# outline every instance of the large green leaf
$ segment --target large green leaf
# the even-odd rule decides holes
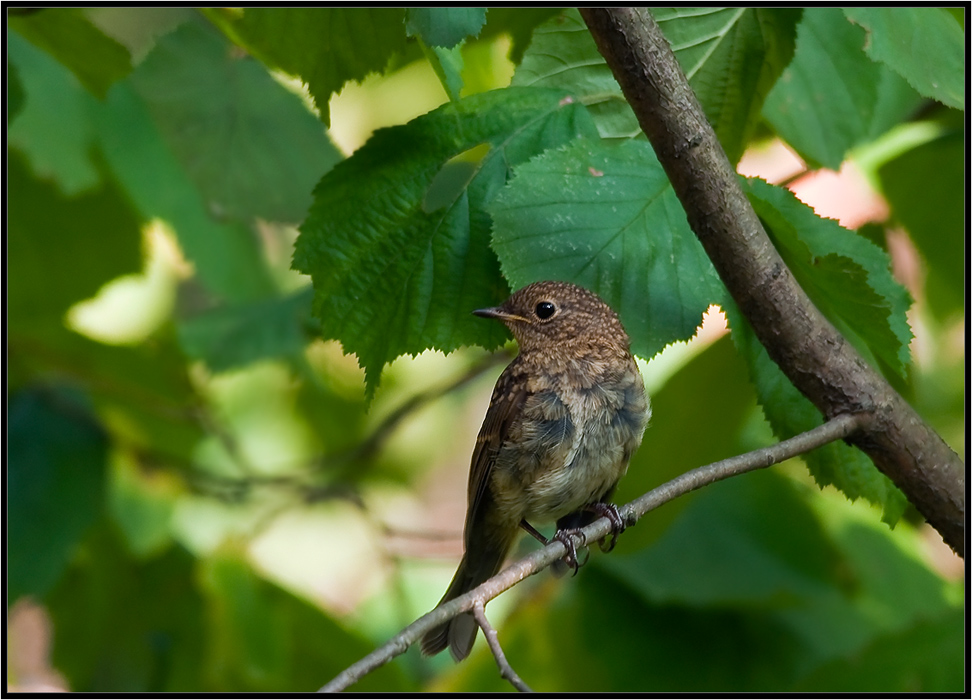
[[[967,667],[967,616],[959,609],[942,615],[935,619],[919,621],[906,630],[893,632],[877,637],[864,649],[850,657],[838,658],[819,668],[812,675],[801,681],[795,690],[812,694],[838,693],[843,694],[861,693],[884,694],[898,693],[919,694],[960,694],[967,689],[967,678],[963,670]]]
[[[535,28],[551,17],[560,13],[563,9],[553,6],[540,5],[532,7],[516,6],[489,7],[486,22],[479,35],[481,39],[493,37],[499,34],[508,34],[511,40],[511,45],[509,57],[514,64],[518,64],[522,61],[524,52],[531,42]]]
[[[466,38],[470,36],[478,36],[486,20],[487,7],[413,7],[406,10],[405,24],[408,35],[420,37],[427,45],[450,49]]]
[[[733,478],[705,488],[654,546],[629,556],[607,557],[596,560],[652,604],[720,610],[745,609],[754,623],[762,616],[772,617],[798,641],[801,653],[787,663],[790,682],[834,657],[853,658],[874,638],[955,609],[949,602],[945,583],[910,551],[915,539],[914,532],[892,532],[844,504],[823,504],[812,490],[781,477],[772,470]]]
[[[131,70],[130,56],[126,48],[100,31],[76,8],[49,8],[24,16],[12,16],[9,24],[35,45],[48,53],[69,69],[87,89],[99,98],[103,98],[111,84],[123,77]]]
[[[909,345],[912,335],[906,316],[912,300],[906,289],[893,278],[887,253],[865,238],[840,226],[836,221],[819,217],[788,190],[770,185],[758,178],[743,182],[745,191],[780,253],[797,280],[819,309],[866,355],[876,358],[898,377],[906,377],[910,361]]]
[[[82,396],[64,388],[33,387],[19,391],[11,397],[9,405],[9,442],[6,496],[7,500],[8,606],[23,595],[44,596],[57,581],[88,527],[94,522],[104,499],[105,464],[108,450],[107,436]]]
[[[821,425],[824,418],[810,401],[799,392],[771,359],[736,306],[730,303],[724,307],[732,330],[733,341],[746,360],[759,402],[768,421],[779,439],[786,439]],[[865,454],[843,442],[833,442],[805,454],[803,458],[816,482],[821,486],[833,485],[853,501],[861,497],[883,508],[883,519],[890,524],[896,523],[907,506],[907,500],[888,478],[876,468]]]
[[[508,89],[475,95],[446,105],[403,126],[379,130],[364,147],[325,176],[315,191],[315,203],[297,241],[293,267],[313,277],[315,289],[314,312],[321,321],[323,337],[340,339],[346,352],[355,352],[366,373],[369,394],[375,390],[383,364],[404,353],[417,353],[430,347],[448,352],[468,342],[493,347],[504,338],[503,330],[469,315],[471,310],[500,302],[508,292],[489,244],[490,219],[484,208],[508,178],[510,168],[549,148],[558,146],[580,135],[594,135],[594,128],[584,108],[557,90]],[[473,165],[455,157],[480,146],[464,158],[481,158]]]
[[[621,481],[613,499],[617,504],[623,504],[691,469],[739,454],[751,446],[739,441],[740,432],[756,410],[756,398],[745,363],[728,338],[723,337],[705,349],[670,377],[657,393],[650,396],[653,413],[641,446],[632,458],[627,474]],[[700,492],[692,492],[681,497],[652,513],[620,538],[616,551],[620,554],[638,550],[656,539]],[[704,439],[687,439],[687,426],[704,426]],[[655,367],[649,363],[649,375]]]
[[[180,323],[180,341],[187,354],[192,358],[204,360],[213,371],[221,371],[245,365],[262,359],[294,357],[302,351],[308,340],[307,328],[310,324],[311,289],[307,288],[285,297],[267,299],[227,306],[204,312]]]
[[[7,117],[6,117],[8,129],[10,125],[22,111],[25,103],[25,93],[16,64],[10,62],[8,57],[7,72],[7,90],[6,94],[7,102]]]
[[[641,129],[633,112],[624,97],[611,71],[600,54],[585,24],[576,10],[570,9],[537,27],[531,42],[514,74],[512,85],[557,88],[567,90],[576,95],[588,106],[602,138],[632,138],[641,134]]]
[[[203,600],[192,580],[193,558],[183,549],[175,546],[148,561],[133,560],[109,523],[103,521],[88,539],[61,583],[45,601],[54,625],[52,660],[57,669],[64,674],[72,691],[100,694],[121,693],[177,692],[198,694],[208,689],[203,684],[206,669],[203,654],[206,636]]]
[[[99,180],[99,174],[90,153],[94,135],[91,120],[91,109],[95,100],[61,64],[8,28],[7,33],[7,53],[11,68],[15,66],[26,98],[19,117],[8,129],[9,144],[27,155],[32,169],[40,177],[54,180],[64,194],[74,195],[95,186]]]
[[[965,103],[966,72],[965,67],[965,40],[963,30],[945,9],[932,7],[869,7],[845,8],[844,12],[851,21],[867,30],[866,51],[871,58],[886,64],[901,75],[922,95],[935,99],[953,108],[962,109]]]
[[[301,222],[308,211],[313,185],[341,156],[328,139],[321,124],[296,96],[270,77],[265,68],[252,58],[235,56],[224,36],[201,22],[188,22],[159,39],[154,49],[132,74],[131,81],[168,146],[203,197],[208,210],[227,218],[247,221],[255,217],[270,220]]]
[[[240,224],[218,223],[211,218],[201,194],[195,187],[154,126],[145,105],[126,83],[120,83],[111,90],[97,118],[98,142],[108,163],[135,206],[145,218],[161,218],[173,227],[185,256],[195,265],[196,274],[209,291],[229,300],[247,300],[271,294],[273,287],[254,232]]]
[[[764,606],[772,608],[790,607],[794,601],[826,593],[826,583],[834,575],[838,560],[836,551],[826,539],[820,525],[796,489],[784,478],[770,472],[733,478],[703,490],[691,505],[654,546],[630,556],[606,557],[598,561],[649,600],[655,602],[703,607]],[[666,561],[677,561],[679,566],[665,566]]]
[[[716,694],[778,691],[783,686],[795,658],[804,652],[795,636],[771,618],[749,616],[737,610],[703,610],[682,606],[649,604],[629,587],[598,567],[588,566],[577,577],[551,581],[544,571],[544,587],[500,624],[499,639],[507,659],[534,691],[558,695],[575,694],[605,695],[613,693],[678,695],[688,693]],[[511,685],[497,673],[496,663],[480,639],[472,655],[431,689],[436,692],[496,694],[509,691]],[[564,663],[564,658],[584,659],[584,663]]]
[[[673,341],[691,338],[709,304],[721,301],[725,291],[702,247],[687,224],[685,214],[649,144],[643,141],[608,142],[584,139],[546,153],[516,168],[514,178],[488,209],[494,218],[493,246],[499,256],[504,275],[515,287],[542,279],[562,279],[594,290],[620,314],[636,354],[649,358]]]
[[[162,332],[135,346],[115,346],[103,344],[62,328],[58,333],[37,334],[31,329],[30,334],[12,333],[10,345],[11,373],[18,384],[30,383],[40,376],[69,376],[85,389],[109,428],[115,441],[139,454],[147,463],[184,468],[190,463],[196,446],[204,434],[199,415],[199,397],[192,386],[184,356],[170,334]]]
[[[256,575],[241,553],[226,545],[203,563],[198,580],[206,597],[209,614],[209,646],[205,666],[210,689],[233,692],[312,692],[371,650],[369,643],[345,630],[320,610]],[[354,686],[355,691],[404,691],[409,689],[397,662],[375,669]]]
[[[943,319],[962,311],[967,289],[966,266],[968,255],[968,240],[965,215],[966,175],[965,158],[967,151],[964,135],[960,128],[945,128],[939,136],[908,151],[881,166],[879,172],[882,189],[896,220],[905,227],[928,265],[928,272],[925,282],[928,298],[937,314]],[[955,114],[956,120],[964,123],[964,114]]]
[[[329,124],[328,99],[349,80],[360,81],[369,74],[383,70],[393,55],[405,48],[406,36],[404,22],[405,12],[404,8],[264,8],[252,7],[244,10],[241,18],[238,10],[223,9],[209,12],[208,16],[235,41],[271,66],[275,66],[290,74],[299,76],[307,85],[325,124]]]
[[[830,691],[869,689],[908,690],[908,668],[928,676],[955,677],[955,628],[937,638],[946,654],[936,665],[926,653],[910,659],[897,652],[899,672],[885,680],[827,682],[815,673],[837,660],[852,669],[863,654],[872,664],[871,646],[897,631],[922,626],[923,620],[957,619],[962,607],[949,601],[948,586],[912,552],[918,536],[907,526],[893,532],[864,518],[858,509],[843,503],[825,503],[816,490],[783,477],[777,468],[732,478],[703,488],[654,544],[633,553],[592,554],[592,562],[573,579],[555,579],[544,573],[524,585],[524,600],[508,616],[494,619],[506,656],[532,689],[548,692],[783,692],[802,687],[808,678]],[[502,691],[505,686],[485,645],[479,641],[473,655],[432,689],[439,691]],[[589,664],[557,664],[565,656],[588,659]]]
[[[63,329],[63,316],[72,304],[94,295],[100,287],[117,276],[137,272],[141,266],[141,245],[140,220],[114,182],[108,179],[96,189],[74,197],[65,197],[53,184],[36,179],[30,172],[21,154],[10,150],[7,161],[8,223],[7,252],[8,256],[7,305],[11,332],[48,328]]]
[[[800,8],[676,8],[653,10],[653,14],[669,41],[688,79],[731,162],[735,164],[741,156],[756,127],[764,99],[793,56],[796,27],[801,12]]]
[[[786,189],[775,187],[755,178],[743,182],[743,187],[789,269],[816,306],[863,355],[893,378],[904,379],[909,368],[911,331],[905,314],[912,301],[906,290],[891,277],[889,256],[875,244],[827,219],[821,219]],[[747,359],[763,410],[778,438],[785,439],[821,424],[823,418],[814,406],[792,385],[759,344],[733,304],[726,307],[735,342]],[[904,496],[861,452],[843,443],[832,443],[808,454],[805,459],[816,481],[822,486],[833,484],[852,500],[861,497],[884,508],[884,518],[893,525],[907,505]]]
[[[763,99],[792,56],[795,27],[800,11],[787,9],[656,8],[651,11],[664,32],[731,161],[737,161],[756,125]],[[514,77],[514,84],[554,87],[570,90],[591,107],[602,136],[606,138],[630,138],[641,134],[638,123],[576,10],[571,9],[540,26]]]
[[[870,61],[862,51],[866,41],[865,31],[849,23],[840,8],[806,8],[797,30],[795,57],[767,97],[763,113],[776,131],[812,165],[821,165],[837,171],[849,148],[865,141],[873,139],[904,118],[921,104],[921,97],[897,74],[885,66]]]

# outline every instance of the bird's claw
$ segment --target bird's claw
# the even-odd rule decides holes
[[[582,563],[578,561],[576,549],[572,536],[577,534],[581,539],[581,546],[586,546],[586,537],[582,531],[578,528],[570,528],[556,531],[552,539],[561,542],[566,549],[566,553],[562,560],[568,567],[573,568],[575,577],[579,570],[580,566],[586,563],[589,557],[589,553]]]
[[[609,552],[613,550],[616,544],[618,537],[626,528],[625,521],[616,505],[611,503],[595,502],[587,506],[588,509],[600,516],[605,517],[611,521],[612,528],[610,541],[606,536],[599,541],[599,546],[602,552]]]

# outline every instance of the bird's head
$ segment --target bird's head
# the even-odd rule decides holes
[[[517,291],[500,306],[476,310],[475,315],[500,320],[508,327],[519,345],[521,354],[539,351],[556,352],[588,352],[600,348],[606,351],[628,351],[629,339],[616,313],[595,294],[579,286],[559,281],[544,281],[529,285]]]

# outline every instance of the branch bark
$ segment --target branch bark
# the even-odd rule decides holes
[[[865,418],[859,415],[843,414],[812,430],[776,444],[691,470],[637,498],[619,509],[628,527],[632,526],[646,513],[678,497],[708,484],[747,472],[771,466],[833,441],[850,437],[860,428]],[[413,622],[381,647],[343,671],[317,692],[337,692],[347,688],[370,672],[403,653],[429,630],[463,612],[474,610],[526,578],[542,570],[566,554],[565,545],[554,539],[550,544],[518,560],[478,587],[436,608]],[[573,543],[578,547],[600,540],[613,530],[609,518],[601,517],[586,527]],[[511,678],[526,687],[503,657],[496,656],[500,668],[518,689],[523,689]]]
[[[957,553],[964,557],[965,471],[963,462],[876,370],[869,366],[812,303],[783,262],[738,184],[737,177],[670,47],[649,11],[643,8],[597,8],[580,10],[585,22],[639,120],[684,207],[689,222],[730,293],[770,355],[789,379],[828,419],[849,412],[867,416],[862,430],[847,441],[864,451],[901,490]]]
[[[520,692],[533,692],[531,688],[519,677],[507,660],[498,640],[498,634],[485,616],[485,604],[477,599],[473,607],[474,618],[481,629],[499,668],[501,677],[507,680]]]

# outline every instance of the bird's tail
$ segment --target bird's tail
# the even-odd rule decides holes
[[[471,556],[469,551],[465,554],[449,587],[440,602],[439,606],[457,597],[478,586],[498,572],[505,559],[511,542],[493,542]],[[470,652],[476,637],[478,626],[471,612],[465,612],[425,633],[421,641],[422,654],[429,656],[434,655],[449,647],[451,655],[457,662],[467,657]]]

